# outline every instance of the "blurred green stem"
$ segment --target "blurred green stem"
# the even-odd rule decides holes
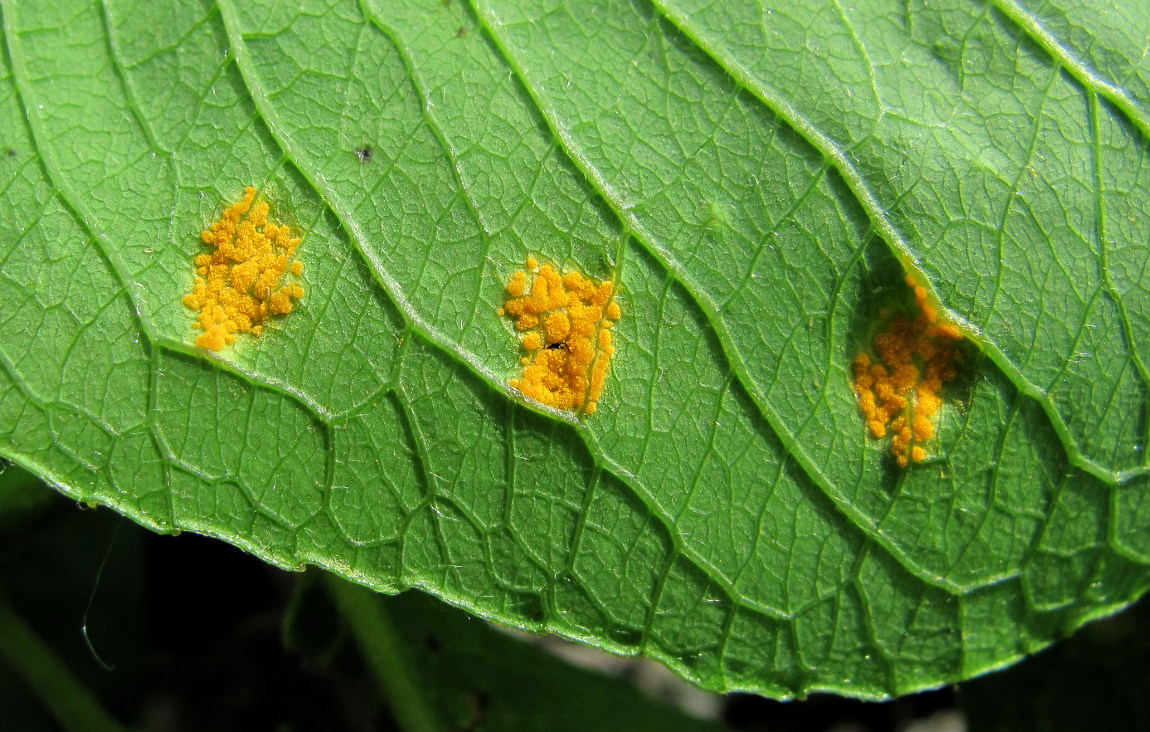
[[[83,686],[51,650],[0,596],[0,657],[4,657],[24,680],[30,689],[41,701],[54,718],[69,732],[123,732],[127,730],[108,715],[91,692]]]
[[[443,728],[427,704],[427,699],[413,677],[413,667],[404,659],[395,630],[381,603],[381,598],[376,593],[330,574],[324,574],[330,595],[350,628],[373,675],[389,704],[392,712],[400,727],[408,732],[429,732]]]

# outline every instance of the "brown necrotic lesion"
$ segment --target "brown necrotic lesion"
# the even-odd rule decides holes
[[[507,283],[508,300],[498,312],[513,319],[524,355],[520,359],[523,375],[509,380],[509,384],[531,399],[556,408],[592,414],[596,409],[614,349],[610,329],[621,316],[619,305],[613,299],[614,287],[612,281],[596,282],[577,272],[561,273],[550,265],[541,265],[533,258],[528,258],[525,271],[516,271]]]
[[[194,341],[197,346],[212,350],[219,350],[237,340],[237,333],[259,336],[270,316],[291,313],[294,301],[304,296],[304,289],[297,283],[283,283],[285,272],[299,278],[303,270],[302,263],[292,258],[300,239],[293,236],[286,225],[280,226],[268,219],[269,206],[266,201],[255,202],[257,191],[247,186],[243,198],[233,204],[200,235],[203,243],[213,248],[212,252],[197,254],[194,259],[197,274],[192,292],[183,298],[183,304],[199,313],[194,327],[203,331]]]
[[[926,290],[909,275],[905,278],[915,299],[908,312],[904,309],[880,311],[881,329],[873,338],[870,349],[861,351],[853,361],[854,389],[867,429],[872,438],[881,439],[891,433],[891,452],[900,467],[927,459],[926,445],[935,435],[935,422],[942,404],[941,393],[943,386],[955,378],[955,366],[962,356],[957,344],[962,335],[955,326],[939,319],[937,308],[930,303]]]

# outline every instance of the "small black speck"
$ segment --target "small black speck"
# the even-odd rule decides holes
[[[434,634],[428,634],[425,639],[428,650],[433,653],[438,653],[442,647],[440,640]]]
[[[4,151],[8,158],[13,158],[17,156],[16,150],[12,148],[8,148]]]
[[[566,350],[567,346],[566,342],[556,342],[547,344],[545,348],[548,350]]]
[[[468,29],[462,26],[458,28],[455,34],[457,38],[462,38],[466,37],[468,33]]]
[[[355,149],[354,151],[360,163],[366,164],[372,160],[373,152],[372,146],[368,145],[364,145],[363,147]]]

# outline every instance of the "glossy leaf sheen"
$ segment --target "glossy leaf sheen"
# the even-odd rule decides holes
[[[79,499],[106,504],[159,531],[188,529],[221,537],[283,567],[315,562],[385,592],[418,586],[488,618],[659,658],[703,686],[789,696],[819,689],[872,698],[938,685],[1001,666],[1139,595],[1150,580],[1147,415],[1150,322],[1149,7],[1145,2],[780,3],[780,8],[697,0],[574,2],[332,0],[328,3],[84,1],[34,3],[5,1],[0,88],[0,451]],[[966,395],[947,402],[930,461],[901,472],[862,427],[848,364],[867,337],[877,298],[901,286],[905,261],[970,337]],[[624,315],[615,331],[617,351],[597,414],[581,421],[527,404],[506,385],[518,358],[515,336],[498,316],[505,280],[529,255],[617,282]],[[248,185],[259,186],[277,217],[300,231],[306,298],[278,327],[214,356],[193,347],[192,313],[182,306],[200,230]]]

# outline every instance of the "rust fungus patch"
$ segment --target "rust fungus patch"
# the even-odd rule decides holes
[[[929,302],[926,290],[907,274],[906,281],[915,296],[910,318],[903,310],[892,313],[887,308],[879,311],[884,327],[873,338],[873,351],[859,353],[853,362],[854,388],[869,433],[874,439],[884,438],[890,431],[892,453],[899,466],[905,467],[911,462],[921,462],[928,456],[924,445],[934,437],[936,416],[942,404],[940,393],[943,386],[955,378],[955,364],[962,356],[957,344],[962,335],[954,325],[939,320],[937,309]]]
[[[513,318],[525,355],[519,360],[523,368],[521,377],[509,379],[509,384],[531,399],[559,409],[594,413],[604,384],[609,363],[614,351],[610,329],[621,316],[619,305],[613,300],[613,282],[598,283],[577,272],[558,273],[551,265],[540,265],[533,257],[526,261],[526,271],[516,271],[507,284],[508,299],[497,314]]]
[[[201,233],[202,242],[215,248],[212,253],[199,254],[194,259],[197,272],[193,292],[183,298],[184,305],[200,313],[194,327],[203,331],[195,340],[195,345],[216,351],[236,341],[238,332],[259,336],[269,316],[291,313],[293,301],[303,297],[305,290],[297,283],[281,284],[284,274],[289,271],[296,277],[302,274],[303,264],[291,258],[300,239],[292,236],[287,226],[279,226],[268,220],[268,205],[266,201],[255,203],[256,189],[247,187],[243,198],[224,211],[220,218]]]

